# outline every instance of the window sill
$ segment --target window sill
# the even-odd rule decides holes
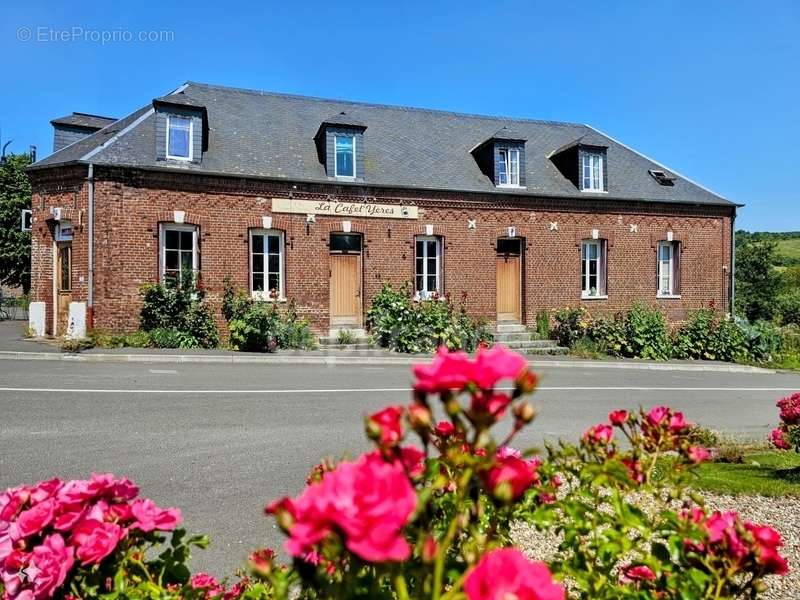
[[[253,300],[266,302],[283,303],[287,302],[287,299],[284,297],[278,297],[277,299],[273,299],[269,293],[262,292],[256,291],[251,291],[251,297]]]
[[[507,184],[497,184],[496,187],[500,189],[517,189],[521,190],[526,189],[526,186]]]
[[[581,300],[606,300],[608,299],[608,295],[581,295]]]
[[[659,299],[681,299],[681,295],[679,293],[678,295],[672,294],[657,294],[656,298]]]
[[[583,189],[579,190],[583,193],[605,194],[609,194],[607,190]]]
[[[194,159],[190,156],[191,157],[187,157],[173,156],[167,155],[165,159],[169,161],[186,162],[190,162]]]

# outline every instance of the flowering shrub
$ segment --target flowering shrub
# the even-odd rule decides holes
[[[778,428],[774,429],[769,436],[770,441],[777,449],[784,450],[794,449],[796,452],[800,452],[800,391],[782,399],[777,402],[777,406],[780,410],[779,415],[781,422]]]
[[[285,549],[292,565],[278,565],[274,551],[262,548],[250,556],[247,573],[232,586],[205,573],[191,574],[185,566],[189,544],[203,545],[203,538],[187,539],[176,530],[169,545],[158,555],[147,550],[164,542],[161,532],[175,529],[180,514],[139,498],[131,482],[101,475],[84,482],[51,482],[10,490],[0,497],[0,565],[6,600],[58,598],[161,598],[167,600],[245,600],[341,598],[430,598],[434,600],[564,600],[567,594],[583,598],[725,598],[757,595],[766,575],[787,572],[780,534],[768,527],[743,521],[734,513],[710,513],[682,487],[693,466],[709,458],[709,451],[691,441],[685,416],[664,406],[633,412],[620,409],[586,431],[577,446],[562,443],[541,455],[514,449],[512,444],[536,416],[528,397],[538,383],[525,358],[499,346],[479,349],[475,358],[441,348],[430,364],[414,366],[414,398],[408,406],[389,406],[365,418],[365,430],[375,448],[353,460],[322,462],[313,469],[300,495],[273,500],[265,508],[286,535]],[[559,553],[532,561],[511,545],[511,523],[517,519],[560,535]],[[648,510],[639,507],[636,497],[647,496],[656,503]]]
[[[55,597],[79,598],[124,596],[134,598],[153,597],[164,593],[172,586],[182,586],[188,581],[189,571],[185,565],[191,546],[205,547],[206,539],[201,537],[187,538],[182,530],[176,529],[182,517],[178,509],[160,509],[151,500],[138,497],[138,488],[128,479],[96,474],[87,480],[63,481],[56,479],[10,489],[0,496],[0,580],[4,589],[4,600],[36,600]],[[150,548],[160,548],[158,556],[148,556]],[[165,544],[164,532],[172,532],[169,544]]]
[[[140,317],[140,326],[143,331],[150,333],[150,341],[155,347],[208,348],[217,347],[219,340],[218,332],[210,306],[205,301],[205,292],[198,278],[189,274],[179,283],[171,279],[162,284],[144,285],[140,291],[143,302]]]

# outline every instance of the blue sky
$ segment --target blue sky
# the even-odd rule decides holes
[[[461,111],[588,123],[736,202],[745,203],[737,225],[757,230],[800,230],[800,162],[797,150],[800,127],[800,3],[773,1],[767,3],[718,1],[654,2],[473,2],[444,0],[416,2],[285,2],[99,2],[29,0],[4,4],[0,29],[2,72],[0,115],[3,142],[14,139],[11,150],[20,152],[35,143],[43,156],[53,150],[49,119],[76,111],[122,116],[188,80],[309,95]],[[138,42],[139,32],[165,32],[164,41]],[[102,44],[103,33],[119,38]]]

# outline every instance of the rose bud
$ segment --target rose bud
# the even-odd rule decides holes
[[[435,538],[432,535],[428,535],[423,542],[421,552],[421,556],[424,563],[432,563],[435,559],[439,549],[439,546]]]
[[[524,424],[532,422],[536,415],[535,410],[531,404],[527,402],[523,402],[514,406],[513,413],[516,420]]]
[[[408,419],[410,426],[416,430],[425,430],[429,429],[432,423],[432,416],[430,410],[422,404],[414,403],[408,407]]]
[[[538,381],[538,377],[531,371],[526,369],[516,378],[516,383],[519,394],[529,394],[534,391]]]

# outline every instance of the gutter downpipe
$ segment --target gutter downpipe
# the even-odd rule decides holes
[[[88,222],[88,280],[87,309],[87,328],[91,330],[93,327],[93,259],[94,249],[93,239],[94,227],[94,165],[89,162],[88,169],[88,214],[87,218]]]
[[[731,222],[731,259],[730,282],[730,296],[729,300],[730,304],[729,310],[731,315],[735,317],[735,279],[736,257],[735,232],[736,209],[734,206]]]

